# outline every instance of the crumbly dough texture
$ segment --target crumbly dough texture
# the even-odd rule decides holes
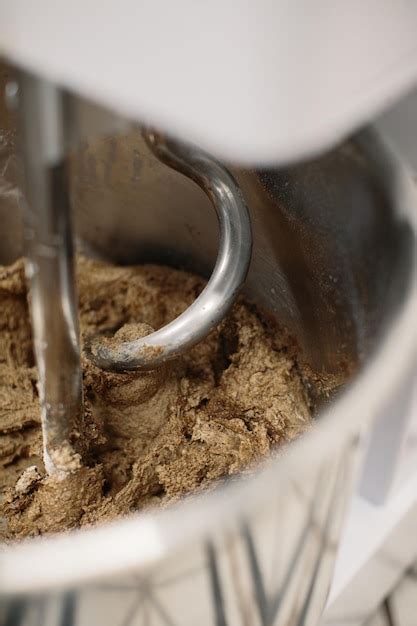
[[[62,481],[46,476],[43,464],[36,370],[34,366],[23,261],[19,260],[13,266],[0,268],[0,482],[4,497],[1,505],[6,522],[3,534],[5,538],[21,538],[88,525],[152,506],[164,506],[215,484],[221,479],[251,470],[277,446],[293,439],[307,428],[311,419],[311,406],[298,362],[297,345],[285,330],[264,317],[257,308],[241,299],[236,303],[228,317],[204,340],[181,358],[155,371],[119,374],[101,371],[83,356],[85,407],[85,421],[83,429],[83,464]],[[116,333],[115,340],[127,340],[168,323],[188,307],[206,284],[198,276],[161,266],[117,267],[80,257],[77,262],[80,320],[82,339],[102,331]]]

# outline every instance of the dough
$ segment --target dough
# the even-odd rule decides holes
[[[222,479],[251,470],[276,447],[295,438],[309,426],[312,410],[298,358],[297,344],[285,330],[267,318],[252,304],[240,299],[225,320],[204,340],[181,358],[155,371],[120,374],[103,372],[83,357],[85,405],[85,422],[83,428],[83,464],[62,481],[46,476],[43,464],[36,372],[32,350],[23,263],[20,259],[13,266],[0,268],[0,482],[5,494],[2,507],[6,522],[5,538],[19,538],[88,525],[152,506],[165,506],[185,496],[215,485]],[[114,341],[129,338],[166,324],[188,307],[206,284],[199,276],[161,266],[117,267],[80,257],[77,263],[80,322],[82,338],[104,331],[116,333]]]

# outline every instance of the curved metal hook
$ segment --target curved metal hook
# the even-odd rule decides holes
[[[186,145],[166,138],[152,131],[144,131],[144,137],[147,144],[153,152],[161,161],[195,181],[209,197],[217,213],[220,233],[218,255],[213,272],[205,288],[196,300],[177,318],[162,328],[146,336],[132,341],[122,342],[115,347],[106,345],[97,338],[91,341],[86,347],[86,354],[94,364],[103,369],[113,371],[147,370],[156,368],[168,360],[175,358],[204,338],[224,317],[232,305],[245,280],[250,263],[252,244],[252,237],[249,213],[239,187],[229,172],[219,163],[207,154],[193,146]]]

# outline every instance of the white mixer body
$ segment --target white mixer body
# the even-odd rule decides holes
[[[43,0],[42,4],[20,0],[3,0],[0,4],[0,54],[16,64],[140,121],[153,124],[192,141],[221,158],[243,163],[282,163],[300,159],[326,149],[369,119],[413,85],[417,78],[417,3],[413,0],[352,0],[348,2],[325,0],[291,2],[267,0],[252,2],[214,0],[210,2],[149,0]]]

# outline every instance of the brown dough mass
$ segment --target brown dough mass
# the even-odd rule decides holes
[[[42,461],[42,447],[36,380],[27,307],[23,263],[21,259],[12,266],[0,269],[0,485],[6,493],[2,507],[8,524],[3,536],[17,538],[88,525],[139,509],[174,502],[186,494],[206,488],[220,479],[250,469],[277,445],[289,441],[305,430],[311,420],[311,408],[297,361],[297,346],[291,337],[276,324],[265,320],[257,308],[241,299],[228,316],[207,338],[178,360],[152,372],[119,374],[102,372],[83,357],[85,402],[84,453],[83,466],[62,481],[46,476]],[[80,258],[78,262],[78,285],[82,338],[101,331],[118,330],[116,340],[131,338],[168,323],[188,307],[204,287],[204,280],[194,275],[160,266],[114,267],[104,263]]]

